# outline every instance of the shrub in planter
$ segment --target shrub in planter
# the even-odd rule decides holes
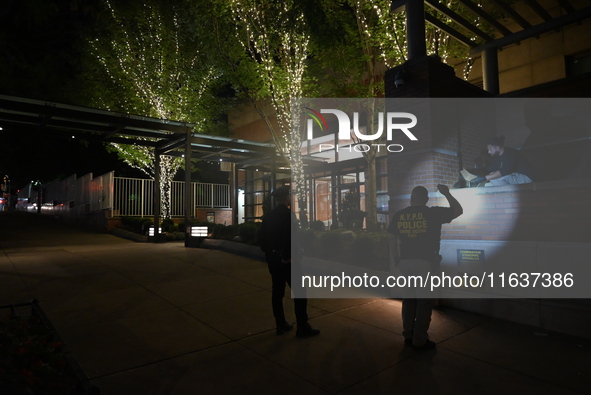
[[[213,227],[212,234],[212,238],[217,239],[231,240],[235,240],[239,235],[239,225],[232,225],[228,226],[221,224],[217,224]]]
[[[323,222],[324,221],[317,220],[310,222],[310,229],[317,231],[323,231],[325,226]]]
[[[242,242],[253,245],[256,244],[256,235],[258,228],[257,223],[250,221],[239,225],[239,235]]]
[[[300,246],[304,251],[304,255],[310,256],[314,256],[318,255],[319,245],[318,234],[313,230],[309,229],[307,230],[300,230],[299,236],[300,238]]]
[[[360,210],[346,210],[341,212],[340,218],[343,223],[344,227],[351,229],[362,229],[363,223],[366,213]]]
[[[375,244],[375,240],[366,233],[361,233],[355,237],[349,245],[349,255],[352,259],[352,263],[362,265],[374,259],[373,255],[373,251]]]
[[[354,240],[349,245],[349,256],[353,264],[379,270],[388,270],[388,238],[387,234],[368,232],[360,232]]]
[[[162,221],[161,226],[163,232],[168,233],[174,232],[176,229],[176,225],[175,225],[173,220],[169,218],[167,218]]]
[[[138,219],[135,217],[123,216],[119,219],[121,220],[121,224],[122,226],[130,229],[137,224],[133,223]]]
[[[213,226],[212,233],[212,238],[217,239],[221,239],[225,228],[226,226],[222,224],[216,224]]]
[[[150,218],[140,218],[139,222],[138,233],[143,234],[147,234],[148,231],[150,227],[154,225],[154,221]]]
[[[376,256],[377,260],[383,264],[387,265],[389,271],[389,254],[390,250],[389,245],[389,238],[387,233],[370,233],[376,238],[376,242],[374,252]]]
[[[184,232],[179,232],[176,231],[172,232],[166,233],[166,241],[173,241],[184,240],[185,238],[185,236]]]
[[[321,256],[325,257],[334,258],[338,256],[344,251],[345,247],[345,242],[340,231],[331,231],[322,233],[319,239],[319,243],[321,247]]]
[[[99,389],[92,384],[73,358],[69,349],[61,340],[56,331],[38,305],[35,300],[30,304],[4,306],[0,307],[0,394],[33,394],[54,395],[81,394],[95,395],[100,393]],[[25,308],[30,306],[32,311],[25,316],[21,315]]]
[[[141,217],[135,217],[125,216],[121,218],[121,222],[124,228],[132,232],[140,234],[144,234],[149,230],[149,226],[153,225],[153,221],[151,218]]]
[[[185,230],[185,220],[181,221],[177,224],[177,231],[182,232],[186,231]],[[191,221],[190,219],[189,223],[191,226],[195,225],[195,221]]]
[[[239,225],[231,225],[227,226],[224,226],[224,228],[222,232],[222,238],[226,240],[229,240],[234,241],[239,235]]]

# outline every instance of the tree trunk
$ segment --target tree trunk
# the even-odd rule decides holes
[[[376,155],[370,155],[366,156],[367,168],[365,179],[365,206],[367,215],[366,218],[366,227],[368,231],[377,231],[377,185],[376,164]]]
[[[166,219],[171,218],[171,212],[170,208],[171,206],[170,202],[171,198],[170,189],[170,182],[167,180],[160,182],[161,204],[161,213],[163,218]]]

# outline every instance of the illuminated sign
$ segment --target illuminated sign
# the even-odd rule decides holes
[[[477,250],[457,249],[457,260],[458,264],[475,263],[481,263],[485,261],[485,254],[484,250]]]

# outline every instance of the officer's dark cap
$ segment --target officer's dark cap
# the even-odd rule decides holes
[[[286,185],[276,188],[271,194],[272,196],[276,198],[283,198],[289,195],[290,195],[291,191],[290,187]]]

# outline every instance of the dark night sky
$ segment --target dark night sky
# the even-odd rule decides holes
[[[98,9],[95,1],[75,2],[68,0],[44,0],[38,1],[0,0],[0,94],[36,99],[51,102],[79,105],[74,98],[85,88],[81,78],[76,78],[86,71],[81,60],[81,38],[84,32],[92,28],[97,19]],[[117,154],[108,152],[101,141],[84,141],[84,134],[78,134],[74,140],[70,134],[36,126],[3,124],[0,120],[0,175],[10,177],[13,190],[20,189],[33,180],[47,182],[74,174],[81,176],[91,172],[95,176],[114,170],[117,176],[147,178],[143,172],[132,168],[117,158]],[[216,169],[204,162],[194,177],[203,182],[226,182]],[[184,175],[182,169],[174,179],[183,179]]]
[[[0,133],[0,167],[1,175],[9,175],[12,187],[19,189],[23,187],[31,180],[39,180],[43,182],[51,181],[57,178],[62,179],[72,174],[81,176],[91,172],[95,176],[114,170],[117,176],[145,177],[139,170],[133,169],[118,159],[117,154],[108,152],[102,142],[96,141],[85,141],[83,135],[79,133],[75,139],[70,135],[57,132],[52,129],[26,125],[19,125],[3,124],[0,120],[0,125],[3,129]]]
[[[73,174],[81,176],[91,172],[95,176],[114,170],[117,176],[144,177],[139,170],[132,169],[118,159],[116,154],[107,152],[103,144],[96,141],[84,141],[80,138],[72,138],[62,133],[57,133],[51,129],[43,129],[33,126],[24,126],[4,125],[2,133],[2,151],[0,155],[0,168],[4,174],[9,175],[13,188],[19,189],[25,186],[29,181],[36,180],[48,182],[58,178],[62,179]]]
[[[80,67],[78,38],[81,26],[87,26],[94,14],[93,8],[81,9],[69,0],[53,0],[38,2],[23,2],[19,0],[1,0],[2,10],[0,21],[0,94],[24,97],[71,104],[69,93],[76,89],[75,76],[82,71]],[[79,139],[72,139],[70,135],[34,126],[7,124],[0,122],[0,172],[10,177],[13,190],[23,188],[31,179],[46,182],[76,174],[80,176],[91,172],[96,176],[112,170],[118,175],[137,176],[142,174],[120,161],[114,153],[109,153],[100,142],[83,142]]]

